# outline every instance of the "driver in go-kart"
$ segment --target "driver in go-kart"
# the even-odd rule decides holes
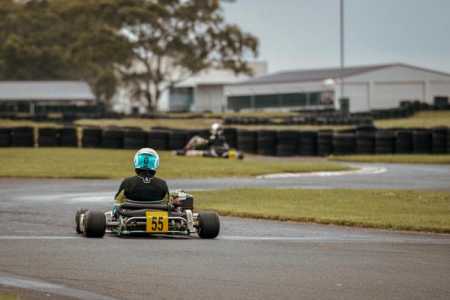
[[[224,155],[229,149],[229,146],[223,133],[223,125],[219,123],[215,123],[211,125],[209,140],[198,136],[192,137],[185,147],[181,150],[176,151],[178,155],[197,156],[211,156],[215,157]]]
[[[154,149],[148,148],[142,148],[135,154],[133,162],[136,174],[123,180],[115,197],[116,204],[123,204],[127,199],[135,201],[160,201],[169,196],[169,192],[168,187],[165,181],[155,176],[157,170],[159,166],[160,160],[158,153]]]

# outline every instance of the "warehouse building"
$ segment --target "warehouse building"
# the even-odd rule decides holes
[[[70,114],[87,113],[94,111],[97,107],[97,103],[96,98],[89,86],[86,82],[78,81],[0,81],[0,116],[15,117],[26,117]]]
[[[450,93],[450,74],[400,63],[393,64],[347,67],[343,69],[336,68],[309,70],[285,71],[258,77],[226,86],[225,91],[227,110],[232,111],[248,111],[261,110],[278,111],[340,109],[352,112],[359,112],[398,107],[402,101],[418,101],[432,104],[437,101],[448,100]]]
[[[245,74],[236,75],[233,71],[218,69],[208,69],[185,80],[177,84],[169,90],[169,97],[168,95],[169,105],[168,110],[174,112],[192,111],[195,112],[221,112],[225,111],[227,107],[226,100],[224,93],[224,86],[230,84],[253,78]],[[252,70],[255,77],[264,75],[267,71],[267,62],[250,62],[249,66]]]

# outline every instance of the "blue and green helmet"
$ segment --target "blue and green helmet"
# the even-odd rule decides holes
[[[137,169],[143,170],[156,171],[159,166],[159,156],[158,154],[154,149],[150,148],[142,148],[135,154],[133,162],[134,164],[134,168]]]

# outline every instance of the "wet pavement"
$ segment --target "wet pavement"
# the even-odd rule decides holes
[[[108,210],[119,181],[95,180],[43,180],[0,179],[0,293],[22,291],[25,299],[55,298],[106,299],[333,299],[450,299],[450,235],[399,232],[320,225],[243,219],[223,217],[221,232],[217,240],[203,240],[196,238],[118,238],[110,235],[102,239],[86,239],[77,235],[73,228],[75,210],[80,207]],[[449,167],[434,166],[430,168],[418,166],[402,167],[381,165],[387,170],[380,174],[356,174],[330,177],[326,175],[294,178],[275,179],[280,187],[324,187],[360,188],[364,186],[401,188],[409,183],[410,188],[448,190]],[[179,180],[170,182],[172,188],[199,189],[212,188],[245,187],[245,181],[260,187],[266,179],[251,179],[201,180]]]

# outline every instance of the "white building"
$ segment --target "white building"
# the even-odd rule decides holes
[[[416,100],[432,104],[436,97],[450,97],[450,74],[400,63],[366,66],[347,67],[342,70],[338,68],[290,71],[281,72],[258,77],[249,80],[226,86],[225,91],[227,110],[282,110],[280,111],[331,108],[340,109],[341,105],[337,100],[343,98],[349,98],[349,111],[354,112],[398,107],[401,101],[408,100]],[[341,77],[343,92],[341,96]]]
[[[226,99],[224,93],[224,85],[231,84],[252,78],[247,75],[235,75],[231,70],[209,69],[189,78],[170,89],[168,97],[168,110],[170,111],[219,112],[226,110]],[[267,63],[263,62],[252,62],[248,65],[253,71],[253,76],[261,76],[267,73]]]
[[[235,75],[232,71],[217,69],[208,69],[188,78],[162,93],[158,106],[158,110],[162,111],[183,112],[189,111],[202,112],[207,111],[216,112],[220,112],[226,109],[226,99],[224,95],[224,85],[250,79],[256,76],[261,76],[267,73],[267,62],[252,62],[248,65],[253,71],[252,77],[247,75]],[[140,99],[133,98],[133,93],[129,87],[122,85],[118,89],[112,100],[113,108],[115,111],[128,114],[133,113],[146,113],[146,100],[142,98]],[[142,66],[136,61],[131,68],[139,72]],[[178,78],[177,73],[173,77]]]

